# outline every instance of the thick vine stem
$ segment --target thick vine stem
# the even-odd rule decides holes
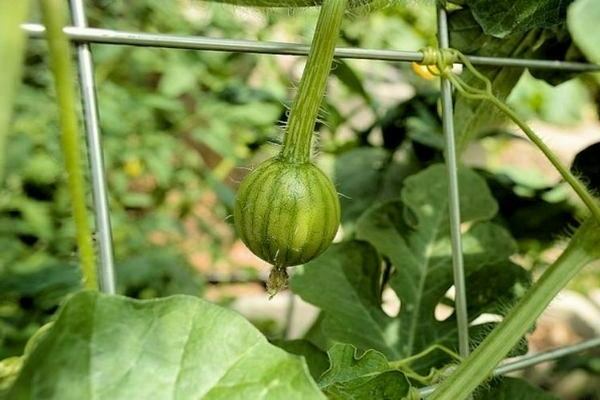
[[[475,388],[491,376],[492,371],[517,343],[561,289],[586,265],[593,261],[600,259],[600,225],[594,218],[588,218],[581,226],[572,237],[568,246],[556,262],[545,271],[537,282],[526,292],[524,296],[491,333],[453,372],[434,392],[430,398],[432,400],[459,400],[466,399]]]
[[[4,60],[4,69],[0,77],[0,186],[4,178],[5,157],[6,143],[9,132],[15,94],[20,83],[26,38],[25,34],[20,27],[20,24],[25,22],[28,14],[29,6],[29,0],[21,0],[17,2],[5,1],[0,1],[0,60]]]
[[[305,163],[310,160],[312,139],[314,129],[322,99],[325,93],[327,81],[332,65],[335,48],[348,0],[325,0],[321,8],[306,65],[290,112],[289,119],[284,135],[283,147],[280,154],[281,159],[294,163]]]
[[[42,0],[41,2],[44,24],[46,26],[50,57],[50,64],[54,79],[59,109],[59,116],[61,128],[61,141],[67,174],[68,186],[76,229],[77,241],[84,284],[85,288],[97,290],[97,279],[94,250],[87,212],[84,178],[82,171],[83,162],[81,158],[82,150],[78,133],[78,123],[75,110],[75,93],[73,85],[74,79],[73,67],[71,63],[70,46],[68,41],[62,30],[65,25],[65,17],[64,0]]]

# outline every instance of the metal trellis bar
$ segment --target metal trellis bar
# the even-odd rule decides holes
[[[524,369],[548,361],[553,361],[566,356],[595,348],[600,347],[600,338],[594,338],[575,344],[561,347],[546,351],[514,358],[513,360],[508,360],[498,366],[494,371],[492,376],[498,376]],[[436,386],[429,386],[419,389],[419,393],[423,396],[428,396],[435,390]]]
[[[129,32],[93,28],[65,27],[64,31],[72,41],[79,42],[147,47],[169,48],[263,54],[304,56],[308,54],[309,46],[303,44],[246,40],[165,34]],[[582,72],[600,71],[600,65],[585,63],[554,60],[523,59],[500,57],[468,56],[469,60],[476,65],[502,66],[511,67],[560,70]],[[416,51],[407,51],[357,48],[337,48],[335,55],[339,58],[408,62],[419,62],[423,60],[423,53]],[[21,26],[31,38],[40,38],[44,36],[45,28],[39,24],[28,23]]]
[[[445,143],[445,157],[447,169],[450,229],[454,285],[455,289],[455,308],[457,320],[459,353],[463,358],[469,355],[469,335],[464,265],[462,244],[459,189],[453,115],[452,90],[451,83],[446,79],[440,78],[441,92],[442,120]],[[442,5],[438,4],[437,11],[438,46],[443,49],[449,48],[449,37],[446,11]]]
[[[111,294],[115,294],[115,282],[112,237],[107,191],[107,187],[103,161],[103,151],[101,142],[93,63],[89,43],[79,42],[76,45],[80,89],[90,169],[95,219],[96,242],[99,254],[99,262],[98,269],[100,290]],[[83,0],[70,0],[71,11],[73,22],[76,26],[84,28],[87,24],[84,8]]]

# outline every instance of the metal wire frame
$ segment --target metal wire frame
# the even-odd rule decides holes
[[[523,356],[508,360],[498,366],[493,372],[493,376],[499,376],[527,368],[544,362],[553,361],[566,356],[587,350],[589,350],[600,346],[600,338],[594,338],[592,339],[586,340],[573,345],[564,346],[547,351]],[[426,397],[431,394],[432,394],[436,387],[435,385],[421,388],[419,390],[420,395]]]
[[[302,56],[308,54],[309,47],[303,44],[210,38],[206,37],[127,32],[87,27],[83,0],[70,0],[70,4],[74,26],[65,28],[64,32],[76,47],[84,121],[90,164],[97,235],[100,257],[99,269],[101,290],[108,293],[115,293],[115,283],[112,238],[106,180],[103,161],[93,64],[90,48],[91,43],[231,52]],[[460,226],[460,210],[457,174],[457,163],[454,145],[454,133],[452,101],[452,90],[449,82],[441,80],[441,91],[443,127],[446,146],[446,159],[449,183],[449,204],[457,318],[459,337],[459,354],[464,357],[469,353],[468,318],[466,308],[465,283]],[[472,64],[481,65],[560,70],[582,72],[600,71],[600,65],[554,60],[543,60],[496,57],[468,56]],[[500,375],[570,354],[600,346],[600,337],[578,344],[523,357],[503,364],[494,371],[494,375]],[[355,48],[338,48],[335,53],[336,57],[371,60],[402,62],[423,61],[422,52]],[[437,12],[438,42],[441,48],[450,48],[446,11],[438,3]],[[46,30],[40,24],[23,24],[22,28],[33,38],[42,38]],[[433,392],[434,386],[419,389],[424,396]]]
[[[99,280],[100,290],[107,293],[115,294],[115,281],[111,224],[103,157],[103,151],[101,142],[98,110],[94,77],[94,68],[89,43],[79,42],[75,44],[77,55],[77,62],[80,84],[80,89],[84,120],[92,185],[92,191],[94,207],[96,236],[99,255]],[[85,28],[87,24],[83,0],[70,0],[70,6],[73,22],[78,27]]]
[[[303,56],[308,55],[309,46],[297,43],[260,41],[166,34],[133,32],[83,27],[72,26],[63,28],[65,33],[70,40],[77,42],[163,48],[263,54]],[[587,72],[600,71],[600,65],[585,63],[556,60],[526,59],[500,57],[468,56],[469,60],[475,65],[561,70],[577,72]],[[409,51],[357,48],[337,48],[335,54],[337,58],[406,62],[419,62],[423,60],[423,53],[416,51]],[[22,25],[22,29],[32,38],[43,38],[46,30],[42,24],[28,23]]]

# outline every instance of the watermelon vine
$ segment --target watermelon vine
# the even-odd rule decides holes
[[[284,133],[283,147],[278,155],[264,162],[245,178],[238,191],[234,211],[235,226],[242,240],[253,253],[274,266],[267,283],[268,292],[272,296],[287,285],[286,267],[306,263],[320,254],[330,245],[337,231],[340,220],[340,205],[334,185],[322,171],[311,162],[312,139],[321,103],[326,90],[327,81],[332,64],[336,43],[348,0],[328,0],[322,5],[307,62],[290,113],[289,120]]]

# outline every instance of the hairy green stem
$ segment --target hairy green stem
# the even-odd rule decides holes
[[[6,143],[9,131],[14,99],[21,77],[23,58],[26,40],[26,35],[20,27],[20,24],[24,22],[28,14],[29,4],[29,0],[0,0],[0,60],[3,60],[4,69],[0,77],[0,185],[3,179],[4,172],[6,148]]]
[[[491,333],[457,368],[448,378],[440,384],[429,399],[434,400],[459,400],[466,399],[475,388],[491,376],[493,370],[517,343],[560,290],[585,266],[591,262],[600,258],[600,225],[594,218],[590,218],[585,221],[572,238],[568,246],[555,263],[547,269],[536,283],[528,290],[524,296]]]
[[[281,158],[287,161],[295,163],[305,163],[310,160],[312,137],[319,110],[326,88],[327,81],[331,68],[336,44],[347,4],[347,0],[325,0],[320,10],[316,28],[307,61],[294,102],[291,109],[288,124],[285,131]]]
[[[530,127],[512,110],[496,97],[490,97],[488,100],[494,104],[499,109],[505,113],[514,123],[518,125],[531,141],[539,148],[560,174],[563,178],[573,189],[592,214],[595,219],[600,223],[600,203],[590,193],[582,182],[573,175],[567,167],[563,165],[556,155]]]
[[[62,30],[65,25],[65,17],[64,0],[41,0],[43,20],[46,27],[50,56],[50,64],[54,79],[57,99],[59,106],[59,117],[61,128],[61,141],[66,168],[69,192],[73,209],[73,215],[76,228],[76,236],[84,284],[87,289],[97,289],[97,278],[94,249],[92,241],[92,235],[89,224],[86,206],[85,184],[82,168],[84,164],[81,156],[82,150],[79,138],[78,123],[75,107],[75,91],[73,86],[75,79],[71,59],[70,44]]]
[[[589,210],[594,218],[600,223],[600,205],[597,199],[590,193],[582,182],[573,175],[570,171],[559,159],[556,155],[530,127],[511,109],[502,101],[495,96],[492,90],[492,85],[490,80],[477,70],[463,54],[453,50],[452,55],[461,60],[468,70],[477,78],[484,83],[486,89],[479,89],[466,83],[452,72],[449,68],[444,68],[443,59],[443,53],[438,53],[438,67],[443,75],[452,82],[456,89],[467,98],[485,100],[489,101],[512,120],[541,151],[561,175],[566,182],[570,185]]]

